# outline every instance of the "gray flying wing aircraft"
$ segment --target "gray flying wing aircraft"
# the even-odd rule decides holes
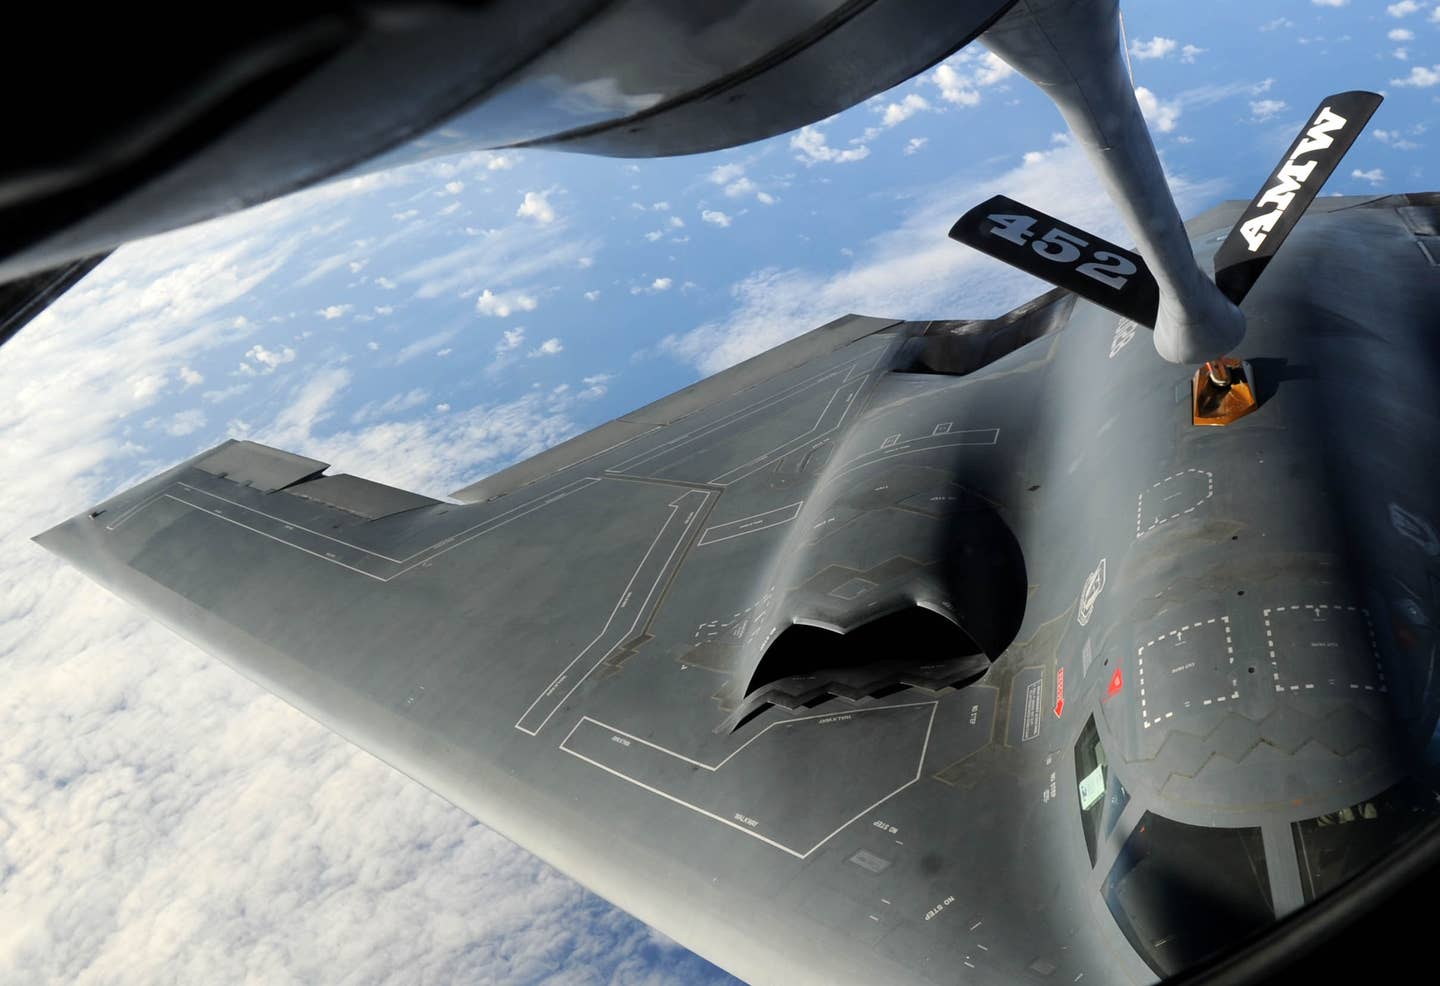
[[[317,719],[689,947],[752,982],[890,982],[1139,981],[1177,972],[1327,893],[1433,815],[1436,797],[1412,762],[1440,710],[1428,678],[1435,633],[1424,619],[1437,584],[1431,412],[1399,397],[1423,391],[1437,367],[1433,337],[1395,329],[1387,342],[1406,357],[1375,366],[1373,298],[1357,299],[1337,273],[1358,245],[1392,276],[1383,325],[1406,326],[1436,298],[1437,281],[1407,217],[1435,217],[1434,198],[1328,199],[1308,213],[1247,306],[1269,392],[1260,411],[1223,430],[1191,425],[1189,372],[1154,359],[1133,323],[1058,291],[991,322],[915,322],[849,316],[440,501],[326,470],[325,463],[240,441],[209,451],[47,532],[40,543]],[[1202,257],[1215,248],[1244,205],[1232,202],[1190,223]]]
[[[1120,73],[1108,5],[1026,2],[995,23],[986,41],[1053,93],[1108,178],[1138,244],[1134,254],[1006,199],[956,230],[1065,285],[997,319],[912,322],[851,315],[438,501],[339,472],[316,460],[242,441],[216,447],[51,529],[40,543],[309,714],[690,948],[752,982],[1143,982],[1200,969],[1223,980],[1269,973],[1338,926],[1346,902],[1395,887],[1394,848],[1431,831],[1438,805],[1429,750],[1440,709],[1433,679],[1437,594],[1435,344],[1440,197],[1312,198],[1346,144],[1302,145],[1363,124],[1374,101],[1326,102],[1253,203],[1231,202],[1180,226]],[[1246,387],[1246,416],[1208,414],[1205,387],[1224,399]],[[1151,324],[1162,356],[1220,365],[1201,374],[1157,359],[1143,337]],[[1247,368],[1237,384],[1220,361],[1244,336]]]

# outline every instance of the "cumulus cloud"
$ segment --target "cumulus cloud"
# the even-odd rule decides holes
[[[723,212],[716,210],[703,210],[701,214],[702,221],[714,225],[724,228],[732,225],[732,218]]]
[[[1389,31],[1387,35],[1388,39],[1395,42],[1402,42],[1413,41],[1415,37],[1414,32],[1407,29],[1397,28]],[[1440,12],[1440,7],[1436,9]]]
[[[487,288],[483,290],[476,300],[475,307],[477,313],[487,316],[505,318],[518,311],[534,311],[538,306],[538,300],[532,296],[519,292],[496,294]]]
[[[994,53],[986,51],[977,54],[976,46],[969,46],[940,65],[924,79],[939,90],[942,100],[956,106],[967,107],[978,105],[982,98],[980,90],[996,85],[1014,75],[1014,70]]]
[[[516,217],[532,219],[541,224],[548,224],[555,221],[556,214],[547,197],[548,193],[544,192],[526,192],[522,202],[516,212]]]
[[[1391,84],[1400,87],[1407,87],[1426,88],[1435,86],[1440,83],[1440,63],[1431,67],[1417,66],[1412,67],[1409,76],[1401,79],[1390,79]]]
[[[942,99],[950,103],[961,106],[976,106],[981,100],[980,93],[950,64],[941,64],[930,76],[931,81],[939,88]]]
[[[1317,6],[1336,8],[1347,6],[1349,0],[1312,0],[1312,3]]]
[[[1162,58],[1176,50],[1179,44],[1175,39],[1156,36],[1147,41],[1136,40],[1131,42],[1129,49],[1131,55],[1136,59],[1145,60]]]
[[[1249,103],[1252,119],[1259,121],[1268,120],[1287,108],[1286,101],[1273,99],[1263,99]]]
[[[1135,96],[1144,118],[1151,127],[1162,133],[1169,133],[1175,129],[1182,111],[1180,102],[1162,100],[1149,89],[1143,86],[1136,86]]]
[[[772,204],[775,200],[772,195],[762,190],[760,185],[745,174],[746,165],[739,162],[731,162],[714,167],[706,176],[707,180],[720,187],[728,198],[738,198],[753,195],[764,204]]]
[[[316,313],[326,320],[334,320],[342,317],[352,309],[352,306],[348,304],[342,305],[330,305]]]
[[[592,302],[598,300],[602,293],[598,290],[591,290],[584,293],[584,298],[588,301]]]
[[[133,379],[132,391],[133,397],[140,402],[148,402],[161,392],[165,385],[165,378],[162,374],[147,373]]]
[[[910,138],[904,149],[904,154],[909,155],[913,155],[925,146],[928,142],[928,138],[924,137]]]
[[[1192,44],[1187,44],[1182,47],[1180,62],[1188,64],[1193,64],[1199,55],[1205,53],[1208,49],[1202,48]]]
[[[182,383],[182,389],[187,390],[204,382],[204,377],[202,373],[188,366],[182,366],[176,371]]]
[[[1385,179],[1384,171],[1379,168],[1374,168],[1367,170],[1357,169],[1352,170],[1351,177],[1357,179],[1365,181],[1373,185],[1379,185],[1383,183]]]
[[[445,184],[444,191],[451,195],[456,195],[463,191],[465,187],[464,181],[454,180]]]
[[[743,177],[725,186],[724,192],[728,197],[735,198],[742,197],[756,192],[758,187],[749,177]]]
[[[1422,9],[1422,5],[1414,0],[1400,0],[1400,2],[1389,4],[1386,8],[1386,12],[1389,16],[1397,18],[1403,18]]]
[[[562,341],[556,337],[552,337],[547,339],[527,354],[527,358],[538,358],[556,355],[563,351],[564,347]]]
[[[963,61],[973,57],[976,66],[972,73],[975,84],[983,88],[995,85],[1014,75],[1014,69],[1000,57],[986,50],[978,56],[968,48],[960,54]]]
[[[1374,129],[1371,134],[1380,142],[1394,149],[1406,151],[1419,149],[1422,145],[1408,138],[1425,133],[1427,128],[1422,124],[1416,124],[1404,131],[1397,129]]]
[[[885,105],[881,111],[882,115],[882,125],[886,127],[894,127],[909,119],[918,113],[930,109],[930,103],[917,93],[912,92],[904,96],[901,100]]]
[[[869,147],[862,145],[843,150],[839,150],[829,146],[825,134],[814,125],[804,127],[790,138],[790,148],[797,152],[796,158],[808,167],[821,163],[848,163],[862,160],[869,155]]]
[[[495,351],[497,355],[502,355],[516,350],[523,344],[526,332],[525,327],[514,327],[503,332],[501,340],[496,344]]]
[[[630,295],[639,295],[644,294],[651,295],[661,293],[670,289],[673,284],[673,279],[669,277],[656,277],[649,285],[635,285],[630,288]],[[687,282],[685,288],[693,286]]]
[[[294,361],[297,355],[295,350],[288,346],[282,346],[275,350],[269,350],[260,344],[256,344],[247,351],[246,356],[260,366],[264,367],[264,372],[268,373],[272,372],[281,365]],[[252,369],[246,364],[242,364],[243,369]]]
[[[707,176],[708,180],[714,184],[724,186],[736,180],[744,174],[745,166],[737,161],[719,165],[712,169]]]

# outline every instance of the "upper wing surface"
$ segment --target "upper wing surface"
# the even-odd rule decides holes
[[[816,478],[834,464],[908,335],[900,322],[850,316],[455,494],[471,503],[444,502],[347,475],[325,475],[326,463],[248,442],[227,442],[39,536],[40,543],[293,704],[656,926],[747,976],[792,975],[797,958],[776,955],[742,926],[718,921],[714,900],[688,915],[680,906],[724,870],[733,839],[802,861],[862,812],[915,780],[936,706],[912,699],[869,710],[826,735],[856,755],[882,738],[889,748],[849,777],[818,771],[811,715],[731,736],[722,726],[737,708],[759,647],[790,619],[777,606],[788,537],[803,522]],[[893,594],[926,583],[925,566],[902,562],[868,577]],[[639,853],[618,853],[602,819],[652,828]],[[996,431],[955,429],[932,437],[930,444],[962,450],[993,445]],[[729,833],[704,849],[663,816],[677,809],[689,824]],[[661,721],[690,723],[684,743],[644,725],[653,713]],[[654,883],[637,863],[662,860],[677,879]]]

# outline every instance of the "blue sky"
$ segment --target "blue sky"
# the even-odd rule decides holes
[[[943,319],[997,314],[1045,288],[946,239],[949,224],[970,205],[1002,192],[1122,242],[1128,239],[1052,106],[978,47],[867,103],[804,131],[717,154],[638,163],[537,152],[473,152],[332,184],[236,216],[125,247],[0,352],[0,533],[7,561],[0,587],[0,895],[0,981],[140,981],[633,983],[718,982],[727,978],[264,693],[37,550],[28,537],[145,476],[229,437],[248,437],[332,462],[335,469],[438,496],[846,312]],[[1440,93],[1440,7],[1433,1],[1294,0],[1220,3],[1134,2],[1124,8],[1135,82],[1183,213],[1253,194],[1320,97],[1337,88],[1376,88],[1388,99],[1325,191],[1361,195],[1434,189]]]

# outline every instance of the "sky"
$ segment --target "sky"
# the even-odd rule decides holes
[[[342,471],[437,497],[845,313],[937,319],[995,316],[1047,287],[947,240],[948,226],[970,206],[1001,192],[1121,243],[1129,240],[1049,101],[982,48],[971,47],[911,81],[822,123],[738,149],[670,160],[623,161],[541,152],[472,152],[330,184],[231,217],[124,246],[0,351],[0,934],[0,983],[721,983],[734,981],[140,615],[33,545],[28,538],[124,488],[228,438],[248,438],[324,460]],[[1268,3],[1136,0],[1123,7],[1136,89],[1183,215],[1254,193],[1322,96],[1335,89],[1375,89],[1388,98],[1325,191],[1371,195],[1435,189],[1440,93],[1440,5],[1434,0],[1276,0]]]

